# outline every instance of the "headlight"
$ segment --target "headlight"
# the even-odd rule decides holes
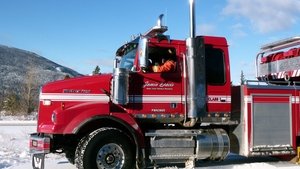
[[[43,100],[43,105],[46,106],[50,106],[51,104],[51,100]]]

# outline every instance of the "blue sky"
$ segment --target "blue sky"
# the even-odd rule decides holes
[[[117,48],[130,39],[131,35],[143,33],[156,24],[157,17],[161,12],[165,14],[164,22],[169,28],[168,34],[174,39],[185,39],[189,34],[189,25],[188,0],[130,0],[126,1],[116,0],[92,0],[86,1],[80,0],[0,0],[0,44],[32,51],[60,64],[67,66],[83,74],[90,74],[97,64],[101,67],[101,72],[111,72],[114,55]],[[276,40],[293,36],[299,35],[300,0],[211,0],[207,1],[201,0],[195,0],[196,6],[197,35],[206,35],[225,36],[230,44],[231,72],[233,82],[238,84],[241,70],[243,70],[247,79],[255,79],[254,63],[256,54],[261,45]]]

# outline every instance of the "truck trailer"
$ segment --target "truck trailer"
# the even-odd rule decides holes
[[[230,152],[248,157],[261,156],[275,156],[286,157],[295,156],[300,143],[300,86],[291,78],[271,79],[273,73],[278,73],[275,69],[271,71],[266,69],[279,61],[270,59],[271,55],[281,51],[286,52],[300,43],[299,38],[292,38],[264,45],[256,58],[257,74],[258,81],[248,81],[244,84],[239,86],[233,86],[231,80],[227,38],[214,36],[195,36],[194,0],[190,0],[190,37],[185,40],[176,40],[165,34],[168,29],[163,23],[163,15],[160,15],[156,25],[147,32],[139,36],[117,49],[114,65],[113,73],[79,77],[47,83],[40,89],[37,132],[30,135],[30,151],[32,155],[33,168],[37,169],[44,168],[45,155],[49,153],[64,153],[68,160],[79,169],[124,169],[143,168],[164,164],[183,163],[192,169],[195,165],[195,161],[204,159],[213,160],[224,160]],[[286,57],[289,59],[298,57]],[[290,75],[290,71],[284,74]]]

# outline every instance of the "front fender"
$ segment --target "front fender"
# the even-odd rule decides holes
[[[80,125],[85,121],[96,116],[105,116],[109,115],[109,105],[106,103],[88,102],[90,103],[85,103],[73,106],[61,112],[56,112],[57,114],[57,118],[59,119],[63,119],[63,124],[60,124],[60,126],[65,126],[62,130],[62,134],[73,134]]]
[[[112,113],[108,115],[103,114],[88,118],[81,122],[72,132],[74,134],[90,132],[99,128],[104,127],[116,127],[120,129],[121,130],[126,131],[129,135],[133,137],[136,143],[142,147],[144,147],[145,142],[144,141],[144,135],[139,125],[136,121],[131,115],[132,114],[124,113]]]

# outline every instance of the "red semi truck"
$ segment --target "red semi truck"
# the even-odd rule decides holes
[[[290,81],[282,83],[278,81],[273,82],[249,82],[240,86],[231,86],[228,46],[225,37],[195,36],[194,21],[194,2],[190,0],[190,18],[191,22],[190,37],[186,40],[175,40],[164,34],[167,29],[162,23],[162,14],[156,25],[146,33],[120,47],[117,51],[112,74],[105,74],[67,79],[46,84],[41,88],[39,106],[37,132],[30,135],[30,150],[33,155],[33,168],[44,168],[44,159],[46,153],[64,153],[70,162],[76,165],[80,169],[144,168],[151,165],[158,165],[162,163],[183,163],[192,168],[197,160],[205,159],[222,160],[231,152],[246,156],[288,156],[295,155],[297,148],[300,144],[300,87]],[[268,67],[272,67],[276,61],[269,59],[272,53],[287,49],[300,43],[299,38],[293,38],[264,46],[257,57],[258,80],[265,80],[276,72],[268,72]],[[157,66],[161,66],[167,60],[171,60],[175,63],[169,72],[156,72]]]

